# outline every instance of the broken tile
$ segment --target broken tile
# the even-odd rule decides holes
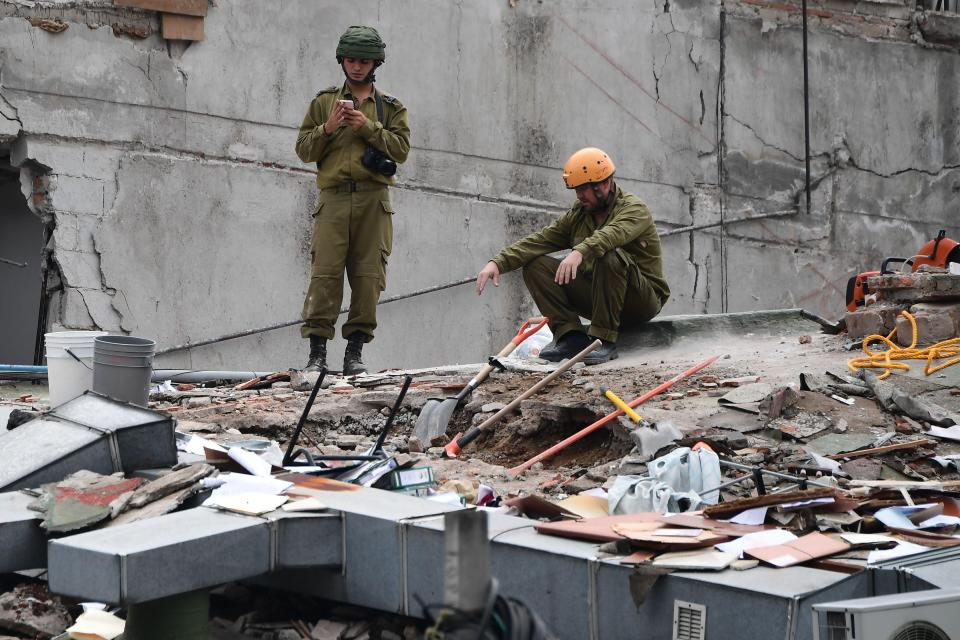
[[[807,446],[821,455],[830,456],[853,451],[870,446],[874,443],[875,438],[872,434],[858,433],[842,433],[840,434],[830,434],[815,439],[808,442]]]
[[[60,482],[43,485],[40,503],[45,515],[41,526],[49,532],[66,532],[83,528],[106,519],[111,515],[111,503],[118,499],[125,500],[124,494],[131,493],[143,483],[143,478],[124,479],[121,474],[106,476],[87,471],[78,471]]]
[[[58,597],[51,596],[44,586],[31,584],[19,584],[11,591],[0,594],[0,628],[7,629],[32,637],[49,638],[60,635],[72,622],[71,616]]]

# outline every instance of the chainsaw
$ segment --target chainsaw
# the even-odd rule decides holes
[[[847,310],[852,312],[870,303],[870,292],[867,284],[868,278],[880,275],[902,272],[906,266],[910,266],[911,272],[916,272],[923,264],[946,269],[951,262],[960,263],[960,243],[945,236],[945,230],[940,230],[937,236],[922,246],[916,255],[909,258],[889,257],[884,260],[879,271],[862,272],[849,279],[846,292],[846,304]],[[890,264],[900,264],[899,269],[895,270],[890,268]]]

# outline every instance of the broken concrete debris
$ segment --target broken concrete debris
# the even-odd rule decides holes
[[[281,376],[260,376],[255,384],[158,388],[148,412],[175,417],[180,466],[160,465],[161,469],[81,470],[35,486],[46,506],[44,530],[60,535],[116,529],[168,513],[199,508],[213,489],[226,493],[208,505],[235,517],[272,518],[278,513],[315,516],[340,509],[329,504],[336,493],[361,491],[359,485],[437,502],[427,510],[470,507],[505,516],[527,517],[541,534],[617,544],[613,555],[643,571],[731,571],[746,576],[754,565],[790,572],[797,563],[830,571],[858,572],[887,557],[952,545],[960,520],[960,473],[953,457],[960,457],[960,442],[950,437],[960,402],[956,377],[918,379],[896,372],[882,380],[873,371],[854,373],[840,368],[847,360],[839,335],[827,344],[822,355],[782,374],[756,373],[757,362],[714,361],[711,372],[679,379],[669,365],[567,373],[505,415],[460,458],[447,458],[441,447],[459,432],[486,421],[546,375],[537,369],[496,372],[450,415],[446,431],[434,442],[422,443],[410,435],[428,398],[459,393],[471,373],[464,369],[448,374],[392,372],[356,379],[333,378],[317,395],[313,406]],[[275,638],[351,629],[351,622],[300,617],[268,621],[252,617],[213,620],[212,625],[243,637]],[[644,419],[638,424],[611,413],[601,389],[612,388],[627,402],[665,384],[674,381],[637,410]],[[509,470],[604,419],[602,427],[515,474]],[[310,454],[284,467],[283,452],[302,418],[299,446]],[[53,415],[43,414],[7,434],[13,434]],[[265,486],[276,484],[276,497],[265,499]],[[87,415],[111,416],[115,405]],[[660,403],[667,393],[678,393],[677,401]],[[899,513],[910,525],[887,517]],[[305,473],[321,474],[299,484]],[[24,410],[44,408],[34,400]]]

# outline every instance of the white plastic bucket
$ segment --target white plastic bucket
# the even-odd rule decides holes
[[[82,394],[93,387],[93,365],[94,345],[95,337],[109,335],[103,331],[66,331],[45,333],[45,346],[47,362],[50,406],[55,407]],[[80,360],[75,359],[70,353]]]

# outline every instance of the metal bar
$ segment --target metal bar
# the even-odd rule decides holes
[[[0,364],[0,372],[8,372],[29,373],[46,374],[49,367],[43,366],[19,365]]]
[[[803,84],[804,118],[805,156],[805,177],[806,211],[808,216],[811,212],[811,188],[810,165],[810,134],[809,111],[809,83],[808,60],[808,45],[807,0],[802,0],[802,39],[803,61]]]
[[[301,324],[302,319],[285,322],[249,330],[224,335],[216,338],[195,342],[190,342],[159,350],[154,353],[157,356],[208,345],[288,327]],[[400,295],[383,298],[376,304],[380,305],[402,300],[458,286],[475,281],[476,277],[472,276],[460,280],[419,290]],[[349,305],[341,309],[338,315],[342,315],[349,310]]]
[[[755,468],[759,469],[762,473],[776,478],[789,481],[795,483],[800,484],[805,478],[768,470],[761,467],[754,467],[724,460],[720,460],[720,465],[744,471],[748,471],[752,473]],[[810,484],[826,488],[835,488],[834,486],[810,480],[805,480]]]
[[[789,209],[761,214],[759,215],[735,219],[694,225],[672,229],[659,233],[660,238],[696,231],[723,226],[727,226],[775,217],[784,217],[794,215],[797,213],[796,209]]]
[[[282,461],[284,466],[289,465],[293,458],[293,452],[314,402],[327,372],[326,367],[322,367],[320,371],[316,382],[313,388],[299,420],[288,444],[287,450]]]
[[[28,266],[27,262],[22,263],[7,259],[3,258],[0,258],[0,263],[6,264],[20,268],[24,268]]]

